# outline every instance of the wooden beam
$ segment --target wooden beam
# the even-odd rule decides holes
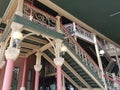
[[[47,44],[48,42],[49,41],[45,40],[31,36],[29,36],[25,38],[36,42],[38,42],[43,44]]]
[[[40,51],[43,52],[51,47],[52,47],[51,43],[49,43],[45,45],[40,48],[40,46],[38,49],[34,49],[31,53],[30,51],[27,56],[28,56],[36,52],[36,51]]]
[[[100,88],[92,88],[94,89],[90,89],[92,90],[104,90]],[[89,89],[85,88],[82,88],[82,90],[89,90]]]
[[[20,52],[19,57],[27,57],[27,54],[23,53],[21,53]]]
[[[35,49],[36,50],[40,48],[40,46],[35,45],[24,42],[22,42],[21,41],[20,46],[32,49],[34,50]]]
[[[26,52],[31,52],[33,50],[22,48],[20,48],[21,51]]]
[[[45,45],[39,49],[41,52],[42,52],[52,47],[52,45],[53,44],[49,43]],[[52,41],[52,43],[53,43],[53,42]]]

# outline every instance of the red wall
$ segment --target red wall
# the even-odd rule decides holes
[[[34,86],[34,78],[35,74],[34,67],[36,60],[36,56],[34,55],[32,55],[27,58],[27,62],[26,75],[26,81],[27,81],[28,71],[30,68],[32,71],[32,80],[31,83],[32,81],[31,86],[31,90],[33,90]],[[23,70],[24,66],[24,62],[25,58],[19,58],[15,61],[15,65],[13,66],[20,68],[19,76],[18,81],[18,86],[17,90],[20,90],[22,80]],[[1,71],[0,69],[0,90],[1,90],[2,86],[3,80],[5,70],[5,66]],[[27,86],[27,82],[25,83]]]

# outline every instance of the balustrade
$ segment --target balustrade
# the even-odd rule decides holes
[[[65,43],[67,46],[68,44],[72,52],[73,51],[74,51],[76,55],[77,55],[79,59],[87,68],[93,75],[94,73],[94,76],[100,77],[98,79],[100,80],[102,78],[101,73],[101,71],[97,64],[96,64],[92,58],[88,55],[86,51],[82,49],[82,48],[78,43],[72,36],[69,31],[70,30],[66,30],[66,29],[63,25],[62,28],[64,32],[67,36],[68,37],[65,41]]]
[[[33,21],[34,22],[42,25],[52,30],[56,30],[56,18],[50,15],[49,15],[43,11],[39,9],[34,6],[32,6],[28,3],[24,3],[23,10],[23,16],[28,19]]]

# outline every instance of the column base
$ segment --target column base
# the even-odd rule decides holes
[[[26,90],[25,87],[21,87],[20,90]]]

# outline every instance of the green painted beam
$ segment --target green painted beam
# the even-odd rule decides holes
[[[66,36],[62,34],[55,31],[49,29],[41,25],[36,23],[24,18],[25,17],[23,17],[16,15],[15,15],[13,19],[13,21],[21,24],[28,28],[32,29],[36,31],[50,36],[56,38],[62,39]]]
[[[11,28],[10,27],[11,23],[6,27],[6,31],[5,29],[3,36],[0,38],[0,42],[6,41],[5,40],[10,32]]]

